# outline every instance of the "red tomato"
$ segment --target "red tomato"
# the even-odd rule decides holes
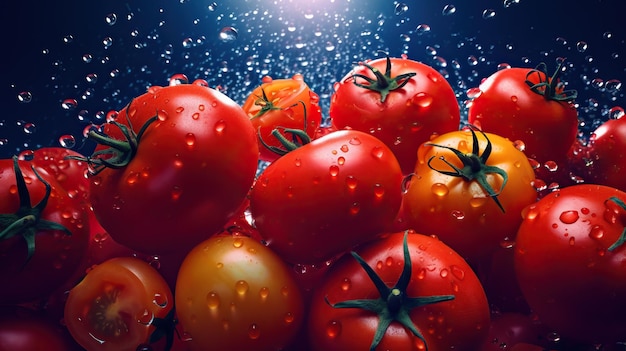
[[[258,178],[250,192],[250,210],[255,226],[271,248],[289,263],[317,263],[328,260],[359,243],[373,238],[387,228],[396,215],[400,206],[402,175],[397,159],[386,145],[371,135],[356,130],[345,130],[331,133],[284,155],[269,165]]]
[[[263,83],[255,89],[247,98],[242,107],[249,117],[257,133],[260,143],[265,143],[266,147],[260,147],[260,159],[271,162],[278,158],[280,154],[272,150],[279,150],[284,147],[273,133],[279,133],[284,138],[291,139],[292,135],[288,135],[284,130],[295,129],[303,130],[311,140],[320,126],[321,120],[321,109],[319,105],[319,96],[311,90],[305,82],[302,75],[296,74],[290,79],[273,79],[269,77],[263,78]]]
[[[0,200],[0,267],[0,281],[5,288],[0,290],[0,301],[5,304],[21,303],[43,298],[60,286],[70,277],[81,260],[87,246],[89,225],[84,203],[78,199],[70,197],[63,187],[49,174],[43,168],[35,171],[29,161],[19,161],[15,158],[0,160],[0,194],[4,194]]]
[[[432,237],[411,232],[407,233],[394,233],[359,248],[357,254],[348,255],[332,265],[326,277],[313,296],[308,325],[312,350],[418,350],[441,351],[445,350],[476,351],[483,341],[489,326],[489,312],[488,303],[480,282],[466,261],[444,243]]]
[[[60,325],[52,322],[41,315],[25,308],[4,306],[0,310],[0,351],[64,351],[79,350],[79,348],[67,334]]]
[[[361,63],[334,86],[335,91],[331,99],[329,114],[333,125],[338,129],[351,128],[369,133],[383,141],[396,156],[405,175],[412,172],[416,161],[416,151],[421,144],[429,140],[435,135],[457,130],[460,122],[460,111],[454,90],[442,75],[430,66],[405,58],[393,58],[387,57]]]
[[[64,321],[73,337],[83,347],[91,351],[113,350],[118,351],[134,351],[141,345],[151,342],[151,338],[162,333],[173,332],[173,317],[174,300],[170,289],[165,281],[154,268],[144,261],[136,258],[120,257],[108,260],[98,265],[89,272],[82,281],[70,291],[65,307],[65,316]]]
[[[271,250],[259,242],[247,236],[218,235],[204,241],[191,250],[183,262],[179,272],[176,287],[176,305],[178,316],[183,326],[185,334],[190,338],[189,344],[191,351],[238,350],[272,351],[282,349],[292,341],[303,321],[304,309],[301,293],[286,264]]]
[[[148,92],[136,98],[118,114],[117,118],[103,127],[103,132],[108,138],[94,131],[90,132],[89,137],[101,143],[88,159],[94,172],[91,177],[91,201],[99,222],[116,241],[133,249],[151,254],[159,254],[189,248],[216,232],[227,222],[243,201],[253,181],[257,169],[258,149],[255,132],[243,110],[228,97],[196,81],[192,84],[150,88]]]
[[[437,236],[467,259],[474,261],[481,260],[488,256],[504,242],[512,240],[522,219],[521,212],[524,207],[536,201],[537,193],[533,186],[534,174],[532,167],[524,153],[516,149],[511,141],[495,134],[478,132],[472,129],[446,133],[421,146],[418,152],[418,161],[403,201],[404,219],[408,227],[425,234]]]
[[[626,300],[622,297],[626,296],[626,247],[623,242],[626,238],[626,193],[613,188],[599,185],[582,184],[567,187],[546,196],[525,210],[524,218],[517,235],[515,250],[515,267],[520,287],[529,305],[543,323],[561,336],[592,343],[623,341],[626,331]]]
[[[546,65],[542,63],[534,69],[516,67],[497,71],[482,82],[473,96],[468,112],[468,121],[484,131],[496,134],[516,142],[523,142],[525,154],[542,165],[537,169],[543,180],[548,184],[554,181],[567,182],[569,178],[565,161],[569,148],[577,138],[578,128],[577,111],[572,101],[576,96],[575,91],[565,91],[563,83],[558,76],[563,70],[563,61],[561,61],[553,76],[548,76]],[[558,173],[554,167],[560,168]]]
[[[586,181],[592,183],[605,185],[617,188],[626,192],[626,176],[623,175],[626,170],[626,127],[626,117],[616,119],[611,119],[606,121],[593,132],[590,138],[588,148],[588,153],[585,164],[587,172],[584,176]]]

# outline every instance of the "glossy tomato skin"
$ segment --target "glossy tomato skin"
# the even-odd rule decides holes
[[[626,192],[626,178],[623,173],[626,169],[626,155],[624,151],[626,148],[626,118],[620,118],[607,120],[591,134],[587,151],[585,180],[590,183],[600,184],[617,188]]]
[[[479,86],[479,95],[472,100],[468,112],[468,121],[486,132],[494,133],[514,141],[522,141],[525,147],[524,151],[530,157],[541,163],[548,161],[555,161],[559,162],[564,160],[570,147],[577,138],[578,126],[577,110],[572,102],[550,100],[543,95],[532,91],[526,81],[527,79],[534,84],[548,80],[545,73],[538,72],[530,75],[531,68],[514,67],[497,71],[481,82]]]
[[[176,287],[176,304],[178,316],[184,328],[185,334],[190,337],[189,346],[192,351],[233,350],[245,350],[270,351],[282,349],[292,341],[303,321],[304,309],[301,293],[286,264],[271,250],[259,242],[247,236],[227,235],[216,235],[199,244],[189,252],[180,269]]]
[[[383,141],[396,156],[404,173],[408,174],[412,172],[416,161],[416,152],[419,146],[437,134],[441,134],[458,129],[460,121],[460,109],[453,89],[443,76],[433,68],[425,64],[406,58],[389,58],[391,65],[390,75],[392,78],[407,73],[415,73],[402,88],[390,92],[382,102],[380,93],[359,87],[354,83],[367,84],[363,78],[353,78],[356,73],[376,80],[375,74],[364,65],[359,65],[337,82],[334,87],[335,91],[331,99],[329,114],[333,125],[338,129],[349,128],[369,133]],[[386,71],[387,58],[381,58],[365,62],[382,73]]]
[[[290,140],[292,136],[283,132],[284,128],[303,130],[311,139],[315,137],[316,132],[320,126],[322,117],[319,102],[319,96],[309,88],[301,74],[297,74],[288,79],[273,79],[267,76],[263,78],[263,83],[254,89],[242,106],[243,110],[247,113],[259,139],[259,146],[262,142],[272,147],[281,148],[283,144],[271,133],[276,129]],[[281,156],[267,147],[261,146],[259,156],[261,160],[271,162]]]
[[[159,117],[146,128],[138,144],[136,154],[127,165],[118,169],[104,168],[100,173],[91,176],[91,201],[97,218],[110,235],[121,244],[149,254],[158,254],[187,249],[219,230],[242,203],[253,181],[257,166],[258,150],[255,132],[243,110],[231,99],[214,89],[195,83],[164,87],[152,87],[119,112],[116,121],[124,125],[131,123],[136,133],[154,116]],[[103,127],[103,133],[119,140],[124,140],[119,127],[109,123]],[[104,147],[99,145],[96,152]]]
[[[268,166],[258,178],[250,192],[250,209],[254,224],[268,245],[289,263],[318,263],[328,260],[359,243],[374,238],[393,221],[399,209],[401,198],[402,173],[397,160],[388,147],[378,139],[366,133],[354,130],[344,130],[330,133],[283,156]]]
[[[412,264],[411,279],[406,292],[409,297],[441,295],[454,295],[455,299],[417,307],[410,312],[410,318],[424,337],[429,351],[458,350],[475,351],[483,341],[489,327],[489,310],[488,303],[480,282],[466,261],[444,243],[433,237],[415,233],[409,233],[407,239]],[[313,296],[308,324],[310,342],[313,350],[369,350],[378,322],[377,314],[357,308],[333,308],[325,299],[332,303],[357,299],[375,299],[380,297],[374,285],[358,262],[351,255],[345,255],[331,267]],[[356,251],[390,287],[399,277],[403,268],[403,233],[393,233],[359,247]],[[424,350],[424,343],[397,322],[393,321],[376,350]]]
[[[8,236],[0,240],[0,281],[5,288],[0,290],[0,300],[2,304],[24,303],[44,298],[54,290],[62,285],[72,274],[82,259],[88,243],[89,227],[85,203],[76,198],[70,197],[64,188],[48,173],[42,169],[37,169],[38,174],[51,186],[50,196],[38,219],[56,223],[65,227],[69,233],[59,230],[36,230],[34,237],[35,247],[31,257],[27,260],[27,244],[22,232],[14,236]],[[0,193],[3,194],[0,200],[0,214],[14,214],[20,206],[19,193],[12,159],[2,159],[0,163]],[[16,161],[21,171],[30,198],[31,206],[35,206],[45,198],[46,188],[44,184],[31,169],[32,163],[28,161]]]
[[[592,343],[623,341],[626,330],[626,303],[623,298],[626,293],[626,280],[624,266],[626,259],[626,249],[623,244],[609,250],[623,233],[626,222],[626,211],[609,198],[614,197],[626,202],[626,194],[614,188],[598,185],[582,184],[564,188],[548,195],[526,209],[516,240],[515,251],[515,269],[520,287],[530,307],[542,322],[561,336]]]
[[[149,343],[151,334],[156,330],[156,319],[166,319],[172,312],[174,301],[172,293],[165,281],[154,268],[141,259],[130,257],[119,257],[110,259],[96,266],[86,275],[84,279],[71,290],[65,305],[64,322],[74,339],[84,348],[91,351],[113,350],[118,351],[135,351],[139,345]]]
[[[498,167],[508,175],[508,182],[502,188],[503,178],[495,173],[487,174],[486,179],[496,194],[502,210],[495,201],[476,180],[469,181],[461,177],[455,177],[441,173],[437,170],[449,171],[453,170],[441,158],[461,169],[463,165],[452,151],[435,145],[451,147],[465,154],[472,152],[473,137],[470,131],[462,130],[444,134],[421,146],[418,152],[418,160],[403,201],[404,219],[408,227],[425,234],[437,236],[467,259],[474,262],[485,259],[503,244],[514,239],[518,227],[521,222],[521,212],[524,207],[536,201],[537,193],[532,183],[535,178],[533,169],[524,153],[516,149],[510,140],[494,134],[486,133],[486,137],[476,132],[481,156],[487,146],[487,139],[491,144],[492,149],[485,165]],[[432,168],[428,164],[430,159]]]

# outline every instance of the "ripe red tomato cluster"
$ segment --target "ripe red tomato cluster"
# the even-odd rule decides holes
[[[558,77],[565,67],[559,61],[554,75],[548,74],[545,63],[533,69],[518,67],[497,71],[472,90],[467,124],[461,124],[459,104],[451,86],[436,69],[405,57],[387,57],[361,62],[335,85],[327,118],[323,119],[318,97],[299,74],[283,79],[265,78],[240,105],[201,80],[164,87],[154,86],[128,103],[87,137],[98,145],[90,156],[54,146],[25,152],[0,162],[0,282],[0,349],[101,350],[204,350],[431,350],[493,351],[498,350],[623,350],[626,339],[626,183],[620,173],[625,166],[626,118],[608,120],[587,140],[578,139],[576,97]]]

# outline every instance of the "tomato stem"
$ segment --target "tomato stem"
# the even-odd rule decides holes
[[[477,181],[483,190],[492,198],[504,214],[505,210],[498,198],[499,193],[503,190],[508,180],[508,174],[502,169],[495,166],[486,165],[492,150],[492,146],[491,142],[485,133],[479,129],[479,131],[485,138],[487,143],[481,155],[478,139],[473,127],[468,128],[472,134],[472,153],[464,153],[455,148],[443,145],[428,143],[427,145],[443,148],[449,150],[454,153],[463,164],[463,168],[459,168],[447,160],[442,155],[438,158],[453,170],[451,171],[442,170],[434,168],[431,164],[433,160],[437,156],[432,156],[428,161],[428,166],[432,169],[442,174],[455,177],[460,177],[467,181]],[[491,185],[487,180],[487,175],[492,173],[501,176],[503,180],[502,184],[499,190],[495,191]]]
[[[400,277],[393,287],[388,287],[379,275],[354,250],[351,254],[365,271],[374,284],[380,295],[379,299],[361,299],[349,300],[332,304],[326,296],[324,301],[334,308],[357,308],[367,310],[377,314],[379,321],[373,340],[370,346],[370,351],[374,351],[381,341],[391,323],[395,321],[407,328],[415,336],[423,342],[427,351],[428,347],[425,339],[423,335],[410,318],[410,311],[418,307],[454,299],[455,295],[441,295],[417,297],[410,297],[406,295],[407,288],[411,280],[412,266],[408,245],[408,231],[405,231],[403,241],[403,247],[404,265]]]
[[[622,232],[620,236],[608,249],[608,251],[613,251],[624,244],[626,241],[626,227],[625,227]],[[616,197],[611,197],[606,201],[611,201],[618,205],[621,209],[626,210],[626,203],[620,199]]]
[[[275,104],[268,98],[266,93],[264,89],[261,89],[262,93],[262,97],[256,96],[258,100],[255,100],[254,105],[259,106],[261,106],[261,109],[251,118],[256,118],[261,116],[270,111],[279,110],[283,110],[283,108],[275,106]],[[291,106],[295,106],[297,104],[295,104]]]
[[[108,122],[119,128],[123,135],[125,140],[114,139],[102,133],[91,130],[86,137],[95,141],[101,145],[109,146],[109,148],[102,149],[95,151],[92,155],[87,157],[77,156],[67,156],[66,159],[73,159],[88,162],[90,175],[96,175],[106,168],[119,169],[127,166],[136,154],[139,142],[148,127],[158,119],[158,114],[147,120],[137,133],[134,132],[128,113],[129,104],[126,109],[127,126],[116,121]]]
[[[571,101],[577,98],[577,90],[564,90],[564,83],[560,81],[559,76],[562,71],[565,59],[561,59],[558,61],[558,65],[552,76],[548,79],[547,65],[543,62],[536,66],[535,69],[530,70],[526,76],[525,82],[533,92],[544,96],[546,100],[563,101]],[[540,83],[534,83],[528,79],[532,74],[537,74],[537,79]]]
[[[27,264],[35,253],[35,237],[38,231],[47,230],[57,230],[71,236],[71,232],[64,226],[58,223],[42,219],[41,215],[47,205],[52,189],[51,185],[45,181],[31,164],[31,168],[37,178],[45,187],[45,193],[43,199],[34,206],[32,206],[28,189],[22,172],[19,166],[17,156],[12,157],[13,162],[17,191],[19,199],[19,208],[14,214],[0,214],[0,227],[2,230],[0,233],[0,240],[5,240],[20,235],[25,240],[27,247],[27,253],[24,265]]]
[[[359,62],[358,64],[367,68],[373,73],[376,78],[375,80],[365,75],[356,73],[351,76],[353,79],[353,84],[359,87],[380,93],[380,102],[384,103],[389,93],[395,90],[400,89],[406,85],[410,80],[410,78],[416,75],[416,72],[410,72],[399,75],[395,77],[391,77],[391,58],[386,54],[386,66],[384,75],[381,71],[365,62]],[[367,82],[367,84],[357,82],[357,78],[361,78]]]
[[[278,147],[267,144],[263,139],[260,132],[260,126],[257,130],[258,139],[264,147],[281,156],[302,146],[311,142],[311,139],[306,132],[307,122],[307,111],[305,103],[301,100],[291,106],[294,106],[299,103],[303,105],[304,111],[303,115],[304,129],[299,129],[287,128],[280,126],[275,127],[270,134],[279,141],[282,147]],[[284,134],[290,134],[292,137],[290,141]]]

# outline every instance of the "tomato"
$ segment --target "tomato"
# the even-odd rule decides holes
[[[11,288],[0,289],[0,300],[2,304],[21,303],[43,298],[60,286],[69,278],[82,258],[87,245],[89,226],[85,204],[78,199],[72,198],[52,176],[42,169],[35,170],[29,161],[21,161],[15,158],[0,160],[0,194],[4,194],[0,200],[0,267],[0,280],[3,286]]]
[[[139,346],[155,340],[150,340],[167,331],[162,329],[173,325],[173,314],[174,298],[166,282],[153,267],[141,259],[130,257],[111,258],[95,267],[70,292],[66,302],[64,321],[70,333],[81,346],[91,351],[106,350],[135,351]]]
[[[464,259],[438,239],[413,232],[398,232],[359,247],[351,256],[347,255],[332,265],[328,273],[314,294],[308,323],[310,340],[313,350],[427,350],[431,351],[454,350],[475,351],[483,341],[489,326],[489,310],[487,300],[479,280]]]
[[[587,182],[605,185],[617,188],[626,192],[626,177],[624,177],[624,171],[626,171],[626,156],[624,150],[626,150],[626,118],[621,118],[608,120],[603,123],[593,132],[590,138],[588,147],[585,165],[586,172],[584,177]]]
[[[79,348],[67,334],[60,325],[52,322],[40,314],[25,308],[4,306],[0,308],[0,351],[38,351],[42,350],[51,351],[66,351],[79,350]]]
[[[361,63],[333,86],[335,90],[331,99],[329,113],[332,124],[338,129],[351,128],[369,133],[383,141],[396,156],[405,175],[412,172],[416,161],[416,152],[419,146],[435,135],[457,130],[460,122],[460,110],[454,90],[442,75],[432,67],[405,57],[399,58],[386,57]]]
[[[477,90],[471,93],[473,98],[468,109],[468,121],[484,131],[502,136],[516,142],[520,140],[528,157],[537,161],[541,166],[537,169],[543,180],[548,184],[554,180],[565,184],[569,177],[566,165],[566,158],[569,148],[576,141],[578,130],[578,113],[572,101],[576,98],[576,91],[564,90],[565,86],[558,76],[564,69],[562,59],[553,76],[548,76],[546,64],[542,63],[533,69],[517,67],[499,70],[488,77],[480,84]]]
[[[272,163],[261,173],[250,192],[250,211],[255,226],[268,245],[289,263],[318,263],[328,260],[359,243],[373,238],[386,228],[395,218],[401,203],[402,172],[395,156],[383,142],[371,135],[355,130],[342,130],[328,134],[288,153]]]
[[[303,321],[304,309],[301,293],[286,264],[271,250],[259,242],[247,236],[227,235],[218,235],[205,240],[189,252],[180,269],[176,285],[176,302],[177,312],[185,333],[190,337],[189,346],[192,351],[231,350],[280,350],[292,341]]]
[[[540,333],[540,329],[529,315],[517,313],[503,313],[493,316],[492,318],[487,337],[480,351],[498,351],[507,350],[519,343],[539,343],[542,338]]]
[[[319,96],[308,87],[302,75],[296,74],[290,79],[274,79],[265,76],[261,85],[255,88],[247,98],[242,107],[249,117],[257,133],[260,142],[268,146],[260,148],[260,159],[269,162],[273,161],[281,155],[273,151],[282,148],[280,141],[273,133],[280,133],[283,138],[291,138],[283,131],[291,129],[299,129],[304,131],[309,138],[313,138],[321,123],[321,109],[319,105]]]
[[[583,184],[567,187],[547,195],[524,211],[524,218],[516,238],[514,262],[519,285],[530,307],[542,322],[561,336],[592,343],[623,341],[626,331],[626,302],[623,298],[626,294],[626,248],[623,243],[626,238],[626,193],[610,187],[590,184]]]
[[[254,179],[258,162],[258,146],[255,132],[244,111],[230,98],[200,82],[165,87],[151,87],[148,92],[136,98],[118,114],[116,119],[104,125],[102,133],[91,131],[88,137],[100,142],[93,154],[87,158],[91,168],[91,202],[99,222],[116,241],[133,249],[150,254],[160,254],[190,248],[222,227],[242,203]]]
[[[408,227],[425,234],[435,235],[467,259],[475,262],[487,257],[503,243],[512,240],[522,219],[521,212],[524,207],[536,201],[537,193],[533,186],[534,172],[526,156],[514,146],[511,141],[495,134],[480,132],[469,129],[444,134],[421,146],[418,152],[418,161],[413,176],[410,181],[403,201],[404,219]]]

